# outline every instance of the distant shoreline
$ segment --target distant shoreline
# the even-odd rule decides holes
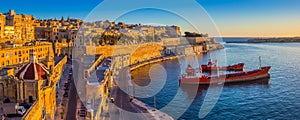
[[[300,37],[284,37],[280,38],[257,38],[249,39],[245,41],[224,41],[227,43],[276,43],[291,42],[300,42]]]

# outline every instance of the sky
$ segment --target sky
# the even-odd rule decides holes
[[[191,31],[207,33],[213,36],[236,37],[287,37],[300,36],[300,0],[199,0],[195,1],[181,0],[128,0],[104,0],[52,0],[43,2],[39,0],[5,0],[0,2],[0,12],[5,13],[10,9],[14,9],[17,13],[24,14],[30,14],[40,19],[51,18],[62,18],[60,16],[83,19],[90,21],[100,20],[121,21],[128,23],[157,24],[158,25],[180,25],[182,32]]]

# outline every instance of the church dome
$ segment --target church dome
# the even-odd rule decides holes
[[[28,80],[43,80],[47,79],[47,74],[49,73],[46,67],[42,64],[38,63],[35,59],[36,59],[35,57],[35,53],[32,49],[30,52],[30,62],[26,64],[22,67],[19,70],[16,74],[15,76],[19,79]]]

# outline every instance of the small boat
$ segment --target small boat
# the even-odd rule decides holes
[[[251,81],[260,79],[265,78],[269,78],[270,76],[269,71],[271,67],[272,66],[264,66],[266,67],[261,67],[258,69],[250,71],[244,71],[233,73],[223,74],[216,76],[207,76],[204,74],[199,74],[198,72],[194,72],[189,66],[188,69],[190,69],[185,72],[190,72],[183,75],[179,78],[179,83],[182,84],[201,84],[205,85],[212,84],[227,83],[242,82]]]

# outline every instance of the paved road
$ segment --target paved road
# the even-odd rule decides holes
[[[69,95],[69,98],[67,110],[66,120],[74,120],[76,119],[76,115],[77,99],[78,99],[77,94],[76,88],[73,80],[72,79],[71,83]]]
[[[111,95],[115,100],[115,102],[113,103],[109,103],[109,109],[110,119],[113,120],[146,120],[154,118],[148,114],[146,114],[147,112],[145,109],[138,106],[129,102],[130,96],[123,91],[124,89],[127,90],[128,86],[128,77],[126,72],[128,69],[127,67],[119,72],[119,76],[117,78],[117,82],[118,86],[112,87],[111,90]],[[135,113],[141,113],[139,114],[133,114]],[[122,88],[123,88],[123,90],[119,89]]]

